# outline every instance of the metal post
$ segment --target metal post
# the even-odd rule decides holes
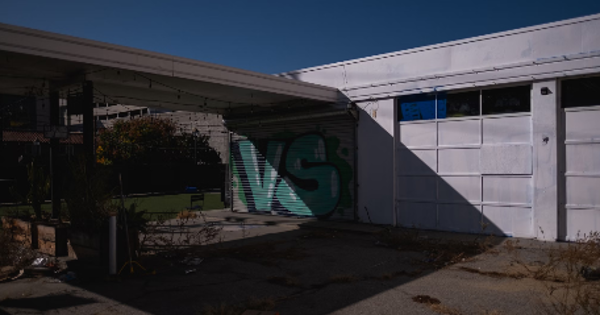
[[[197,138],[199,135],[199,131],[196,129],[195,129],[192,134],[194,138],[194,165],[197,165]]]
[[[83,84],[82,108],[83,114],[83,130],[84,154],[86,161],[87,169],[92,170],[95,165],[95,132],[94,123],[95,123],[93,115],[94,111],[94,100],[93,81],[85,81]]]
[[[60,196],[60,172],[58,168],[59,159],[58,155],[59,149],[59,139],[55,138],[50,139],[50,168],[51,190],[52,212],[52,219],[60,220],[61,199]],[[57,90],[51,88],[49,98],[50,124],[54,127],[58,126],[60,121],[59,106],[59,94]]]
[[[116,213],[111,213],[109,220],[109,275],[117,275],[117,220]]]

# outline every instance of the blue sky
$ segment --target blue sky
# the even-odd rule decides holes
[[[477,1],[467,0],[445,1],[351,1],[311,1],[264,1],[260,0],[232,1],[223,0],[203,1],[113,1],[57,0],[53,1],[13,0],[0,0],[0,22],[39,29],[236,67],[267,73],[276,73],[453,40],[593,14],[600,13],[600,0],[545,1],[531,0]]]

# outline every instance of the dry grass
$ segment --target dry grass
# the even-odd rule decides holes
[[[0,228],[0,267],[11,266],[18,270],[30,264],[35,259],[36,255],[35,251],[30,249],[30,244],[26,244],[25,242],[17,241],[13,238],[13,233],[9,230]],[[0,278],[4,278],[1,274]]]
[[[183,210],[177,214],[177,219],[194,219],[198,217],[197,213],[194,211]]]
[[[459,269],[467,272],[472,273],[478,274],[495,278],[507,278],[518,279],[522,279],[526,277],[526,275],[521,273],[507,273],[492,271],[483,271],[479,269],[472,268],[463,266],[462,265]]]
[[[490,235],[486,237],[478,237],[471,241],[464,241],[433,239],[426,238],[419,235],[419,230],[408,230],[394,231],[387,229],[377,235],[378,245],[401,251],[423,252],[426,256],[424,260],[415,261],[426,269],[439,269],[461,262],[474,260],[474,257],[483,253],[490,253],[494,252],[495,237]]]
[[[600,232],[593,232],[580,238],[576,242],[541,248],[545,255],[545,261],[534,266],[524,261],[519,254],[519,241],[506,241],[504,247],[512,257],[513,262],[524,269],[526,276],[542,282],[546,290],[546,295],[539,301],[542,311],[549,314],[600,314],[600,281],[589,281],[581,275],[582,268],[589,266],[600,268]]]
[[[329,283],[351,283],[357,281],[358,279],[355,275],[349,274],[341,274],[339,275],[334,275],[329,278]]]

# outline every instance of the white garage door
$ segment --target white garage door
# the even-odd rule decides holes
[[[397,100],[399,119],[396,156],[397,184],[396,200],[397,222],[399,226],[473,233],[492,233],[502,235],[533,236],[532,193],[532,163],[530,85],[468,91],[454,93],[422,94],[402,97]]]
[[[592,231],[600,231],[600,93],[600,77],[566,80],[562,82],[562,106],[564,111],[565,145],[564,169],[565,173],[564,198],[562,203],[564,214],[561,218],[567,222],[561,222],[566,231],[566,240],[574,240],[580,238]]]

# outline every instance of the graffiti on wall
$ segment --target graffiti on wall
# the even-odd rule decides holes
[[[340,141],[334,137],[326,138],[321,132],[312,132],[284,140],[243,140],[232,144],[232,157],[234,161],[234,180],[240,200],[247,206],[249,211],[256,211],[286,213],[309,216],[330,216],[336,209],[341,210],[351,205],[350,188],[350,182],[353,176],[352,169],[347,161],[338,154]],[[349,151],[345,148],[339,152],[347,158]]]

